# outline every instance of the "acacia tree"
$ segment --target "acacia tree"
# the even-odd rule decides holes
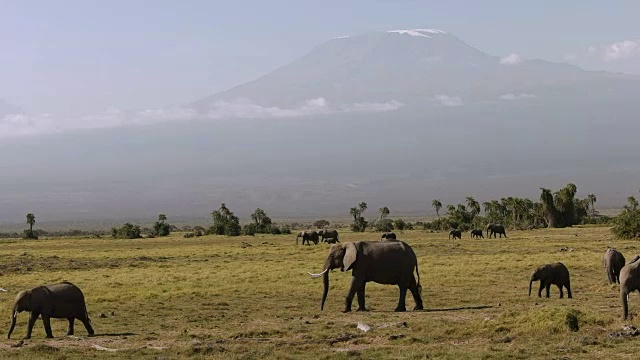
[[[592,216],[596,216],[597,212],[596,213],[595,205],[597,201],[597,198],[595,194],[589,194],[587,197],[588,200],[590,205],[591,210],[591,214]]]
[[[33,213],[29,213],[26,215],[27,223],[30,228],[29,227],[29,232],[32,233],[33,231],[33,227],[35,223],[35,217]]]
[[[352,231],[359,232],[365,232],[368,223],[362,215],[367,208],[367,204],[364,202],[360,202],[357,207],[350,208],[350,214],[353,216],[354,220],[351,227]]]
[[[255,224],[256,228],[256,232],[261,233],[269,233],[271,230],[272,222],[271,218],[267,215],[265,211],[259,208],[258,208],[250,215]]]
[[[385,206],[378,209],[380,213],[380,221],[384,221],[386,218],[390,213],[390,212],[389,208]]]
[[[239,222],[239,218],[234,215],[226,206],[223,202],[218,210],[214,210],[211,214],[213,220],[213,224],[209,231],[212,234],[232,236],[239,236],[241,232],[241,228]]]
[[[439,213],[439,212],[443,205],[442,204],[439,199],[434,199],[432,202],[432,206],[435,210],[438,218],[440,218]]]

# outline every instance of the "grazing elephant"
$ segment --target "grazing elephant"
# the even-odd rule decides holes
[[[50,318],[66,318],[69,322],[68,335],[74,335],[74,320],[77,319],[83,323],[87,331],[90,336],[94,334],[90,319],[89,319],[83,294],[79,288],[68,282],[63,282],[57,284],[42,286],[20,292],[16,297],[12,313],[12,320],[8,335],[9,339],[15,327],[18,312],[26,311],[31,313],[28,323],[25,339],[30,339],[36,319],[41,315],[47,338],[53,338],[50,322]]]
[[[616,283],[620,283],[619,279],[621,270],[625,264],[625,258],[621,253],[614,249],[609,248],[605,253],[603,257],[603,262],[604,268],[607,274],[609,283],[611,284]]]
[[[335,240],[335,242],[339,242],[338,234],[338,230],[319,230],[318,234],[322,242],[326,242],[326,239],[330,239],[330,238]]]
[[[471,231],[471,238],[484,238],[483,231],[480,229],[475,229]]]
[[[458,229],[454,229],[450,231],[449,236],[449,238],[450,240],[453,235],[453,239],[457,239],[455,238],[461,239],[462,232],[463,231]]]
[[[392,232],[386,232],[382,234],[380,241],[393,241],[397,240],[396,234]]]
[[[416,305],[414,311],[423,309],[420,280],[416,255],[411,247],[402,241],[383,242],[377,241],[359,241],[361,242],[336,244],[332,246],[324,263],[324,271],[318,274],[309,274],[313,277],[323,276],[323,293],[321,303],[321,310],[323,309],[327,297],[329,286],[329,270],[340,268],[342,272],[352,270],[351,284],[346,299],[344,312],[350,312],[353,299],[356,294],[358,299],[358,311],[366,311],[365,302],[365,284],[370,281],[382,284],[398,285],[400,292],[399,301],[395,311],[406,311],[405,301],[407,289],[411,291]],[[416,272],[418,280],[414,277],[414,268]]]
[[[311,240],[315,244],[317,245],[319,241],[319,236],[317,232],[315,231],[302,231],[300,232],[299,232],[296,238],[296,245],[298,244],[298,240],[301,236],[302,238],[302,243],[304,246],[305,240],[307,243],[307,245],[310,245]]]
[[[492,237],[497,238],[496,234],[500,234],[501,239],[503,234],[506,239],[507,237],[504,225],[498,224],[489,224],[486,229],[488,238]]]
[[[541,266],[533,272],[530,278],[529,291],[529,296],[531,295],[532,283],[534,281],[540,281],[540,285],[538,293],[538,297],[541,297],[542,288],[546,288],[546,298],[550,297],[549,291],[552,284],[558,287],[560,294],[560,298],[564,297],[562,286],[563,286],[567,289],[568,298],[572,298],[570,283],[570,277],[569,272],[565,265],[559,262],[557,263],[547,264]]]
[[[332,244],[339,243],[338,239],[332,238],[329,238],[325,239],[325,242],[329,244]]]
[[[619,277],[620,285],[620,294],[623,310],[623,318],[624,320],[628,319],[628,297],[630,293],[636,290],[640,292],[640,260],[640,256],[636,255],[629,264],[626,265],[621,269]]]

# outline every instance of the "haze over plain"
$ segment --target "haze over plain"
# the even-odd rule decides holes
[[[162,212],[172,215],[202,217],[224,202],[243,218],[258,206],[277,217],[343,216],[358,201],[389,207],[396,213],[428,214],[433,197],[452,204],[470,195],[481,201],[506,196],[539,197],[539,186],[557,188],[569,182],[576,183],[581,194],[596,193],[601,206],[619,206],[640,184],[637,143],[640,84],[640,45],[638,34],[621,25],[639,5],[624,1],[614,8],[594,3],[581,4],[582,14],[573,14],[562,4],[553,15],[539,10],[550,6],[504,7],[493,12],[468,3],[456,13],[449,6],[407,2],[394,7],[386,3],[328,4],[339,15],[311,21],[312,9],[275,1],[267,10],[272,20],[256,20],[253,14],[221,24],[202,18],[211,5],[195,2],[187,9],[176,9],[176,5],[160,4],[153,9],[113,2],[102,15],[80,3],[73,11],[85,16],[63,25],[63,9],[12,4],[4,14],[6,28],[25,19],[40,24],[28,31],[25,24],[14,27],[12,38],[3,30],[2,46],[10,54],[0,72],[5,80],[0,87],[0,222],[20,221],[28,211],[50,220],[153,217]],[[156,15],[157,24],[142,25],[137,21],[146,11]],[[241,10],[228,5],[216,10],[230,18]],[[509,20],[490,22],[491,16],[510,16]],[[344,13],[362,12],[349,23]],[[608,25],[594,29],[594,19]],[[112,29],[114,21],[121,25],[122,33]],[[160,24],[169,24],[171,31],[160,31]],[[527,19],[539,27],[528,24],[513,26]],[[123,10],[128,16],[108,15]]]

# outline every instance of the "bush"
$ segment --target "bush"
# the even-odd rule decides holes
[[[285,225],[280,228],[281,234],[285,235],[289,235],[293,232],[291,232],[291,228],[287,225]]]
[[[165,223],[157,222],[154,224],[154,228],[153,235],[162,237],[167,236],[171,233],[171,225]]]
[[[38,232],[30,230],[25,230],[24,232],[23,239],[28,239],[37,240],[38,238]]]
[[[141,238],[141,231],[140,226],[136,225],[132,225],[131,223],[125,223],[122,227],[118,228],[112,228],[112,238],[129,239],[134,239]]]
[[[401,219],[396,219],[394,223],[396,229],[397,229],[401,231],[406,229],[406,225],[407,225],[405,221]]]
[[[613,220],[614,225],[611,230],[616,237],[622,239],[631,239],[636,237],[640,237],[640,210],[626,209]]]
[[[272,227],[271,228],[271,234],[276,235],[280,235],[281,233],[280,229],[278,227],[274,226]]]
[[[317,228],[317,229],[321,229],[330,225],[330,222],[326,220],[322,219],[320,220],[318,220],[313,223],[313,226]]]
[[[254,236],[256,233],[256,225],[252,223],[250,224],[246,224],[243,228],[243,234],[247,236]]]
[[[371,222],[371,225],[376,231],[381,232],[388,232],[394,230],[394,224],[392,220],[388,219],[382,219],[384,220],[375,221],[375,220]]]

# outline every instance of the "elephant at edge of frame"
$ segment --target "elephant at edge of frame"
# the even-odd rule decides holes
[[[17,314],[24,311],[30,312],[30,317],[28,323],[25,339],[30,339],[35,322],[41,315],[47,338],[53,338],[50,322],[50,318],[66,318],[69,322],[68,335],[74,335],[74,323],[75,319],[81,320],[90,336],[95,335],[87,311],[84,296],[81,290],[70,282],[63,282],[55,284],[35,287],[33,289],[21,291],[17,296],[15,300],[12,312],[12,319],[10,328],[7,336],[9,339],[16,325]]]

